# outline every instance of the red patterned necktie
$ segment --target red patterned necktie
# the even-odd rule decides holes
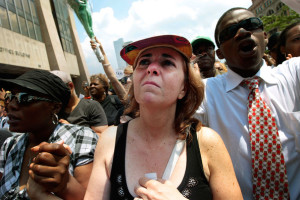
[[[249,129],[251,145],[252,161],[252,170],[253,192],[254,199],[290,199],[289,194],[288,182],[285,163],[281,143],[279,139],[278,130],[274,117],[272,117],[271,111],[269,108],[260,96],[258,87],[259,81],[258,76],[251,79],[247,79],[243,81],[248,87],[250,91],[248,98],[248,111]]]

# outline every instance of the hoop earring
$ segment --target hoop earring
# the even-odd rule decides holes
[[[54,125],[58,124],[58,118],[57,114],[54,113],[52,117],[52,122]]]

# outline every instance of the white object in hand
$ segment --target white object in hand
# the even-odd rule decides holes
[[[95,38],[90,39],[96,44],[96,48],[93,50],[99,62],[103,62],[104,61],[104,57],[103,56],[100,52],[99,46],[96,42]]]
[[[155,173],[149,173],[145,174],[145,177],[150,179],[157,180],[157,173],[153,172]]]

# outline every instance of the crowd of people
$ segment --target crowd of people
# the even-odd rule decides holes
[[[247,9],[236,7],[228,10],[220,17],[215,29],[215,43],[208,36],[198,36],[190,42],[185,37],[174,35],[163,35],[150,37],[127,44],[119,53],[128,65],[124,71],[125,77],[118,79],[100,41],[91,42],[91,48],[98,46],[104,58],[102,64],[105,74],[92,75],[89,82],[83,82],[84,98],[78,98],[70,74],[60,71],[29,70],[15,79],[0,79],[1,124],[0,139],[0,199],[80,199],[145,200],[248,199],[300,199],[300,103],[300,22],[289,25],[281,32],[268,36],[264,29],[263,22]],[[225,64],[216,59],[216,55],[221,60],[226,59]]]

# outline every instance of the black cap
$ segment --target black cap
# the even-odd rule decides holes
[[[15,79],[0,79],[0,85],[4,88],[9,90],[16,86],[19,87],[25,88],[36,92],[47,95],[53,99],[55,101],[60,102],[63,104],[63,108],[68,104],[70,97],[70,90],[62,80],[57,76],[53,74],[48,71],[42,70],[30,70],[32,71],[28,71]]]

